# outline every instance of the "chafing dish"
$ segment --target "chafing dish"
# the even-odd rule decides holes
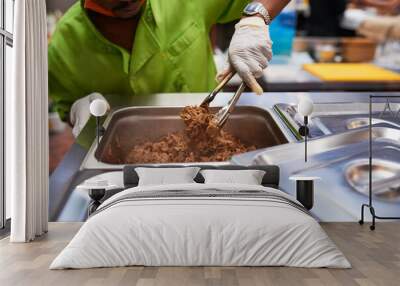
[[[108,116],[104,124],[105,132],[98,146],[96,142],[93,143],[81,166],[81,169],[121,169],[125,163],[116,163],[125,157],[135,144],[139,144],[145,140],[155,140],[169,133],[183,130],[184,124],[178,115],[183,107],[147,107],[129,107],[120,109],[115,111]],[[237,106],[223,129],[230,132],[238,138],[244,143],[254,145],[258,148],[264,148],[278,145],[288,143],[288,141],[271,115],[270,110],[251,106]],[[204,164],[227,164],[230,162],[206,162]],[[210,111],[215,112],[219,107],[213,107]]]

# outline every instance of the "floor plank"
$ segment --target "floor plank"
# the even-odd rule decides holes
[[[176,286],[184,285],[203,286],[214,286],[219,285],[236,286],[298,285],[309,286],[331,285],[362,286],[396,286],[400,285],[399,275],[400,271],[400,222],[386,222],[377,224],[377,230],[373,232],[369,230],[367,225],[361,226],[355,223],[325,223],[321,224],[330,237],[344,253],[352,264],[353,268],[348,270],[338,269],[314,269],[275,267],[134,267],[99,269],[49,271],[48,267],[57,254],[61,251],[80,228],[82,223],[50,223],[49,233],[29,244],[10,244],[7,238],[0,240],[0,286],[20,286],[53,285],[61,286],[82,285],[86,286],[97,285]]]

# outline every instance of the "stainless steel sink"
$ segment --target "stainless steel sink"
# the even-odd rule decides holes
[[[128,153],[135,144],[139,144],[146,140],[153,140],[166,135],[169,133],[179,131],[184,129],[184,125],[179,116],[182,107],[131,107],[118,110],[109,115],[104,124],[106,131],[100,142],[99,146],[94,142],[81,166],[81,169],[119,169],[123,167],[124,161]],[[224,129],[230,132],[238,138],[244,143],[254,145],[258,148],[264,148],[287,143],[287,139],[271,115],[269,110],[251,106],[237,106],[227,122]],[[222,164],[228,164],[228,162],[207,162],[203,164],[215,163]],[[216,112],[216,107],[211,109]]]
[[[369,103],[317,103],[314,107],[314,111],[309,120],[310,138],[315,138],[327,135],[343,132],[351,129],[368,126],[369,124]],[[400,110],[400,103],[390,103],[392,113],[385,109],[387,103],[374,103],[372,106],[372,112],[373,116],[372,125],[383,124],[392,128],[396,128],[400,129],[400,113],[397,112]],[[297,111],[297,105],[283,104],[275,104],[274,109],[299,141],[302,138],[297,131],[303,122],[303,119]]]

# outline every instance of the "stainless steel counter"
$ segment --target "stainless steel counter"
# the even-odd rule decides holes
[[[364,92],[389,91],[396,91],[400,89],[400,82],[396,81],[390,82],[381,81],[381,82],[374,81],[366,82],[334,82],[324,81],[314,76],[303,70],[299,70],[295,78],[290,80],[274,77],[273,78],[267,77],[263,77],[262,84],[263,88],[276,92],[293,91],[317,91],[330,92],[341,91]]]
[[[304,145],[300,143],[288,144],[270,148],[266,151],[258,150],[250,154],[233,158],[235,164],[280,164],[282,177],[281,185],[284,190],[293,195],[295,194],[294,184],[287,179],[291,175],[298,174],[322,177],[321,181],[316,182],[316,202],[312,212],[323,221],[358,220],[360,213],[360,205],[369,199],[365,193],[356,190],[356,186],[345,177],[349,175],[349,163],[358,164],[368,158],[368,129],[358,131],[352,126],[339,126],[349,122],[348,118],[352,118],[349,111],[356,110],[352,117],[368,114],[369,93],[361,94],[318,94],[313,93],[305,95],[311,98],[317,106],[316,115],[322,116],[317,105],[329,107],[322,115],[329,118],[329,122],[324,122],[317,118],[311,118],[322,121],[319,123],[329,123],[330,130],[325,126],[325,131],[332,136],[325,136],[323,132],[319,139],[310,143],[310,155],[308,163],[304,163]],[[396,133],[389,131],[399,125],[385,120],[377,120],[373,122],[384,126],[382,133],[376,130],[378,144],[375,146],[374,157],[379,165],[375,166],[378,170],[383,169],[388,165],[393,166],[399,159],[399,149],[395,147],[400,143],[398,136],[393,138],[387,135]],[[399,191],[395,185],[391,190],[386,192],[385,196],[375,197],[374,204],[379,214],[383,216],[398,216],[400,212],[400,205],[397,198]],[[397,112],[400,100],[392,100],[391,107]],[[390,181],[395,184],[397,183],[395,170]],[[384,100],[376,105],[379,105],[379,110],[385,106]],[[379,172],[374,172],[374,177],[379,176]],[[335,119],[337,115],[337,124],[332,124]],[[385,171],[380,175],[384,176],[389,173]],[[380,93],[383,97],[390,94]],[[359,169],[366,167],[361,164]],[[383,178],[376,177],[375,181]],[[359,173],[358,176],[366,176]],[[400,121],[400,117],[395,121]],[[338,135],[333,135],[338,131]],[[341,114],[338,110],[342,110]]]
[[[62,213],[62,220],[83,220],[82,213],[78,214],[66,211],[77,205],[81,208],[88,202],[80,195],[74,195],[74,187],[86,178],[107,171],[97,172],[79,171],[79,166],[83,160],[82,153],[83,148],[76,145],[66,156],[50,179],[50,197],[57,203],[56,207],[50,202],[51,217],[54,221]],[[354,196],[354,193],[346,191],[340,183],[332,182],[329,177],[316,183],[316,189],[315,206],[313,210],[314,215],[324,221],[357,221],[359,217],[359,206],[368,200],[363,196]],[[238,105],[259,107],[272,110],[275,104],[280,103],[296,105],[300,97],[305,96],[310,98],[316,103],[341,103],[368,102],[370,93],[270,93],[266,92],[261,97],[251,93],[243,93]],[[127,105],[140,106],[182,106],[199,104],[206,94],[156,94],[154,95],[133,97]],[[291,194],[295,194],[295,184],[288,179],[290,172],[282,164],[281,181],[281,186],[283,190]],[[276,113],[272,113],[273,118],[279,126],[289,142],[297,142],[296,138]],[[212,105],[220,106],[225,104],[230,99],[231,93],[220,93]],[[391,204],[391,212],[400,212],[400,205]],[[251,164],[252,160],[240,160],[232,163]],[[396,93],[373,93],[380,96],[391,95]],[[62,178],[66,171],[70,176]],[[379,208],[385,209],[385,205]],[[115,177],[119,176],[117,171]],[[341,196],[336,195],[339,192]]]
[[[265,70],[263,75],[259,80],[261,86],[266,90],[273,92],[358,92],[395,92],[400,90],[400,81],[375,81],[353,82],[325,81],[304,70],[301,65],[314,62],[309,57],[304,58],[302,54],[295,53],[290,59],[276,60],[279,57],[274,57],[273,62],[277,60],[277,63],[271,63],[269,67]],[[240,84],[241,80],[237,75],[229,82],[228,86],[232,89],[237,88]],[[224,66],[220,64],[225,62],[225,57],[216,56],[216,60],[219,64],[217,65],[219,69],[223,69]],[[400,72],[397,70],[392,70],[395,72]]]

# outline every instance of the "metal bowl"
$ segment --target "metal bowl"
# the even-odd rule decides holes
[[[372,193],[374,197],[378,199],[392,202],[396,201],[400,201],[400,163],[392,162],[391,161],[375,159],[372,163]],[[345,167],[345,176],[348,183],[355,191],[368,196],[369,192],[369,159],[363,159],[361,160],[357,160],[352,162]]]

